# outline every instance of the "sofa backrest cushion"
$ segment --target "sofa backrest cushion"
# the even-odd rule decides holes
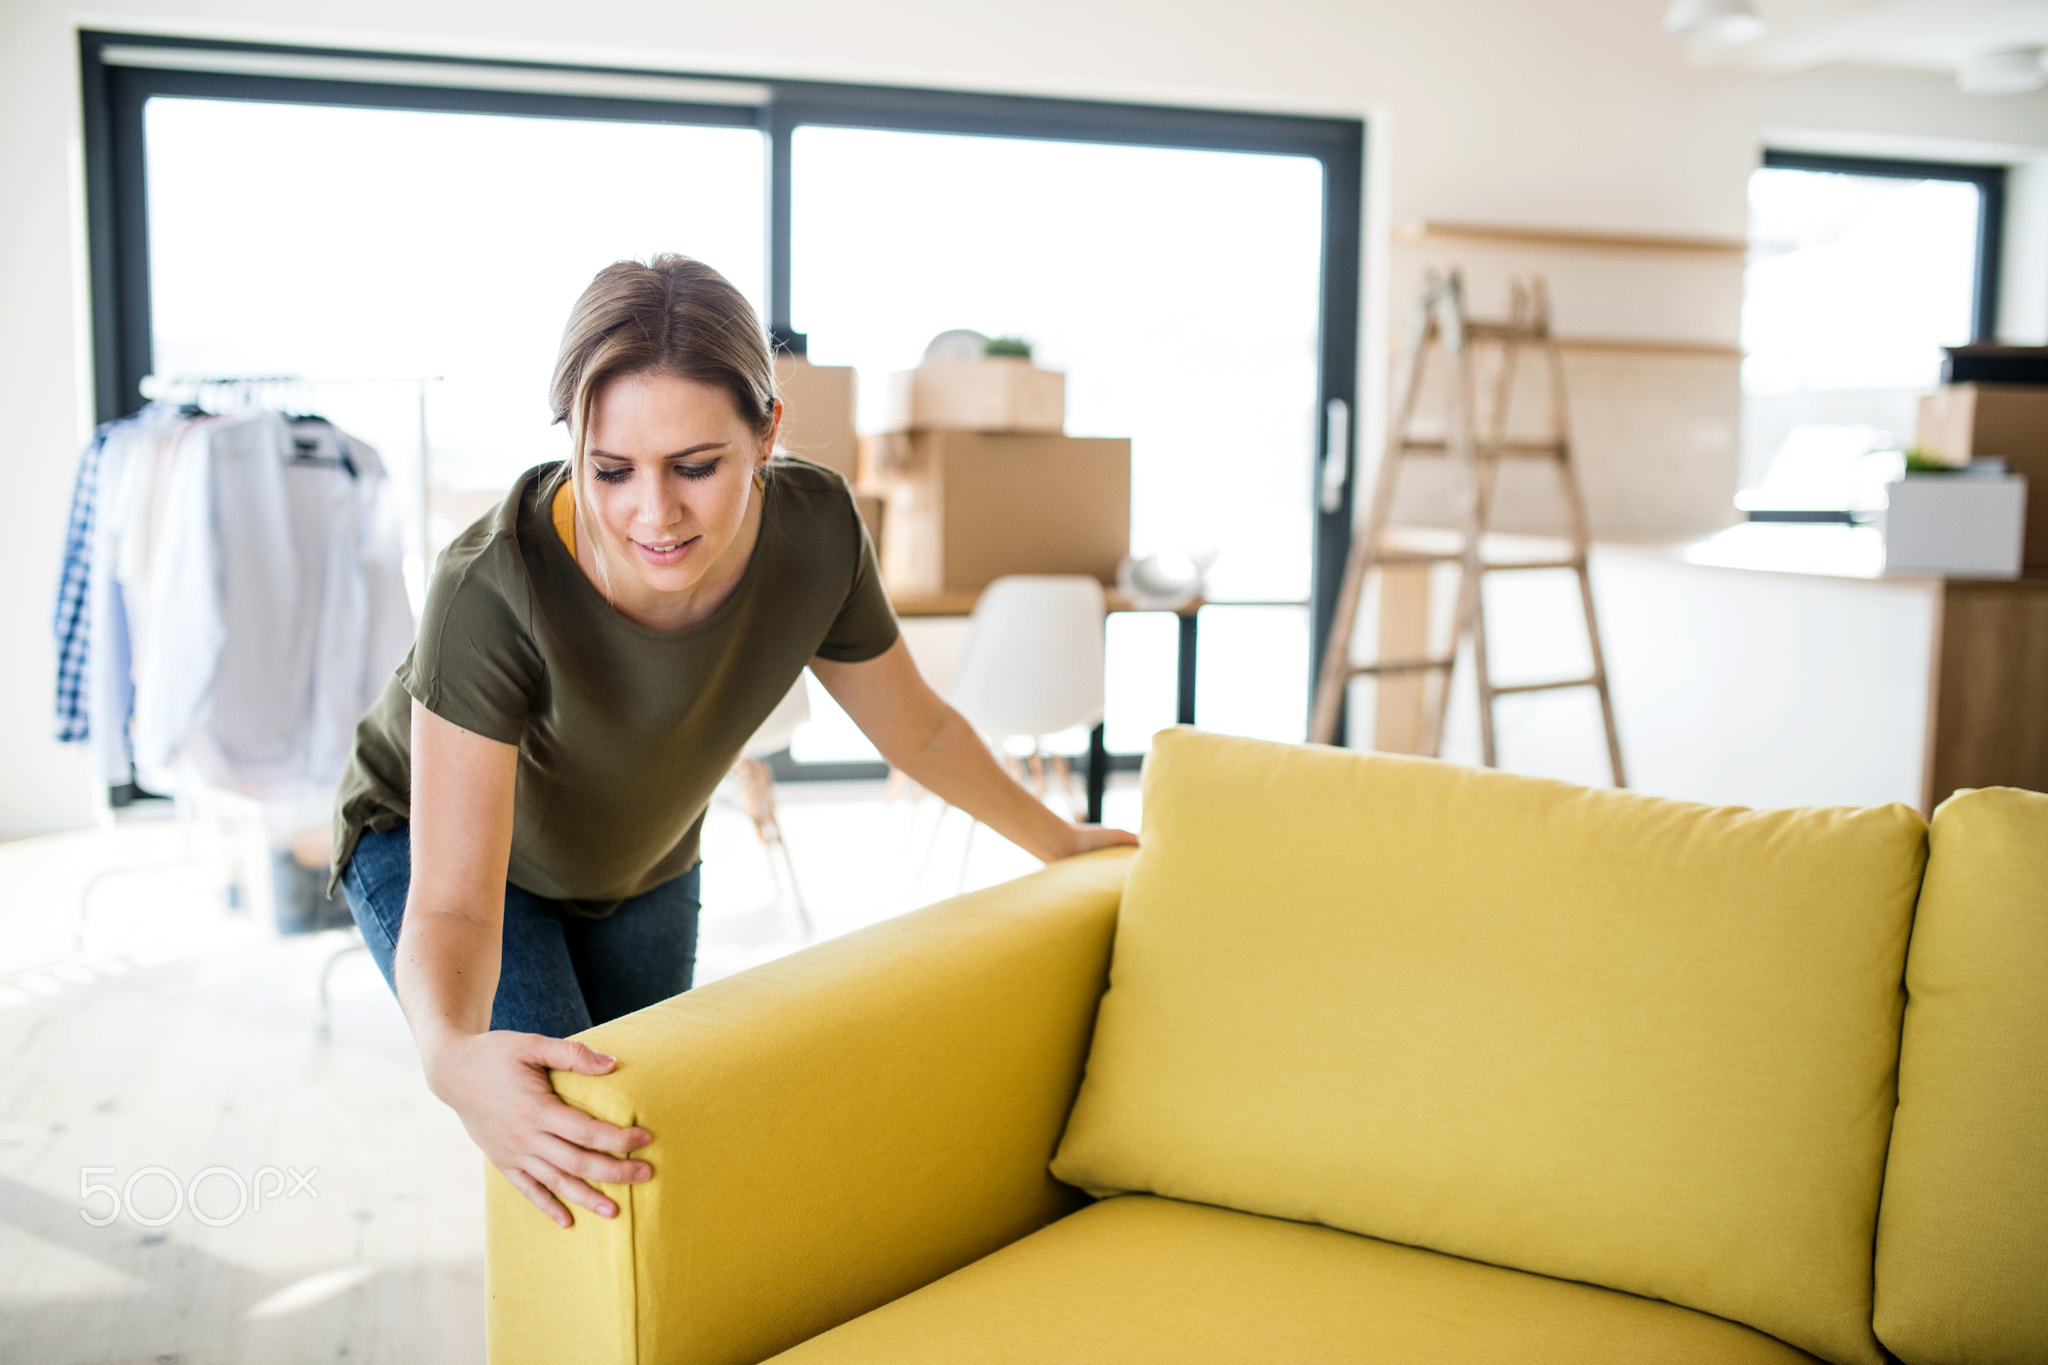
[[[1171,731],[1158,736],[1146,769],[1141,849],[1133,864],[1084,1083],[1052,1169],[1096,1194],[1134,1190],[1318,1224],[1672,1301],[1744,1322],[1835,1362],[1879,1360],[1871,1325],[1872,1245],[1894,1094],[1904,954],[1925,852],[1924,822],[1910,809],[1756,811],[1705,807],[1411,759]]]
[[[1877,1239],[1875,1323],[1879,1338],[1908,1365],[2048,1362],[2048,796],[2006,788],[1958,793],[1937,810],[1930,831],[1930,857],[1909,949],[1899,1091]]]

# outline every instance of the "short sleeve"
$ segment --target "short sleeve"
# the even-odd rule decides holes
[[[859,663],[878,657],[896,642],[899,632],[896,617],[883,585],[874,545],[850,495],[845,502],[859,536],[857,558],[848,592],[828,632],[816,652],[817,657],[839,663]]]
[[[429,591],[416,644],[397,674],[402,687],[429,711],[463,729],[506,744],[519,744],[542,671],[524,615],[499,587],[480,572],[477,559],[453,565],[448,554]]]

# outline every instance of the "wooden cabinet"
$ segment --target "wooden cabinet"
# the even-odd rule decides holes
[[[2035,570],[2017,581],[1946,581],[1942,588],[1937,665],[1928,732],[1927,788],[1922,801],[1929,808],[1957,789],[2007,785],[2048,792],[2048,570]]]

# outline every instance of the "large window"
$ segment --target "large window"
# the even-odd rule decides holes
[[[765,249],[762,134],[746,129],[159,97],[145,103],[153,358],[160,375],[293,375],[307,379],[301,398],[379,447],[406,488],[435,487],[439,516],[422,529],[418,498],[404,499],[415,546],[444,543],[480,499],[505,490],[521,469],[566,455],[566,434],[549,420],[546,396],[560,322],[598,264],[676,247],[713,262],[760,306]],[[422,469],[420,384],[426,387],[431,467]],[[236,148],[236,171],[220,173],[221,148]]]
[[[1917,399],[1940,381],[1944,347],[1994,336],[2003,168],[1881,161],[1772,152],[1749,185],[1751,250],[1742,317],[1744,428],[1742,505],[1768,513],[1837,513],[1874,491],[1860,486],[1883,474],[1865,455],[1902,448],[1913,441]]]
[[[1024,336],[1069,379],[1069,432],[1133,438],[1133,549],[1182,551],[1213,561],[1199,653],[1201,723],[1287,739],[1301,736],[1318,621],[1326,620],[1348,538],[1350,503],[1318,509],[1325,413],[1354,401],[1362,126],[1346,121],[329,51],[87,33],[82,38],[99,409],[108,418],[138,406],[143,375],[299,375],[310,402],[381,447],[403,483],[418,562],[518,471],[565,449],[544,408],[547,373],[566,308],[598,265],[673,249],[711,261],[753,298],[778,332],[807,334],[813,360],[860,369],[864,429],[877,429],[888,372],[914,366],[934,333],[959,326]],[[1122,617],[1111,623],[1110,746],[1130,752],[1174,714],[1177,635],[1170,618]],[[1349,468],[1348,439],[1328,454]]]
[[[437,474],[461,485],[504,486],[520,468],[563,454],[550,432],[544,397],[562,319],[597,264],[679,247],[714,263],[760,307],[763,301],[762,138],[753,130],[157,97],[146,104],[154,358],[160,374],[442,375],[447,386],[436,394]],[[221,148],[236,148],[234,171],[221,173]]]

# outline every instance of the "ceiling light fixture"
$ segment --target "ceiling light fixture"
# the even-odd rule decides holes
[[[1958,69],[1958,85],[1964,93],[1974,95],[2003,95],[2024,93],[2038,89],[2048,82],[2048,69],[2044,69],[2044,50],[2039,47],[1982,53],[1966,59]]]
[[[1663,29],[1676,37],[1713,45],[1732,45],[1753,41],[1765,32],[1765,24],[1753,0],[1673,0],[1663,18]]]

